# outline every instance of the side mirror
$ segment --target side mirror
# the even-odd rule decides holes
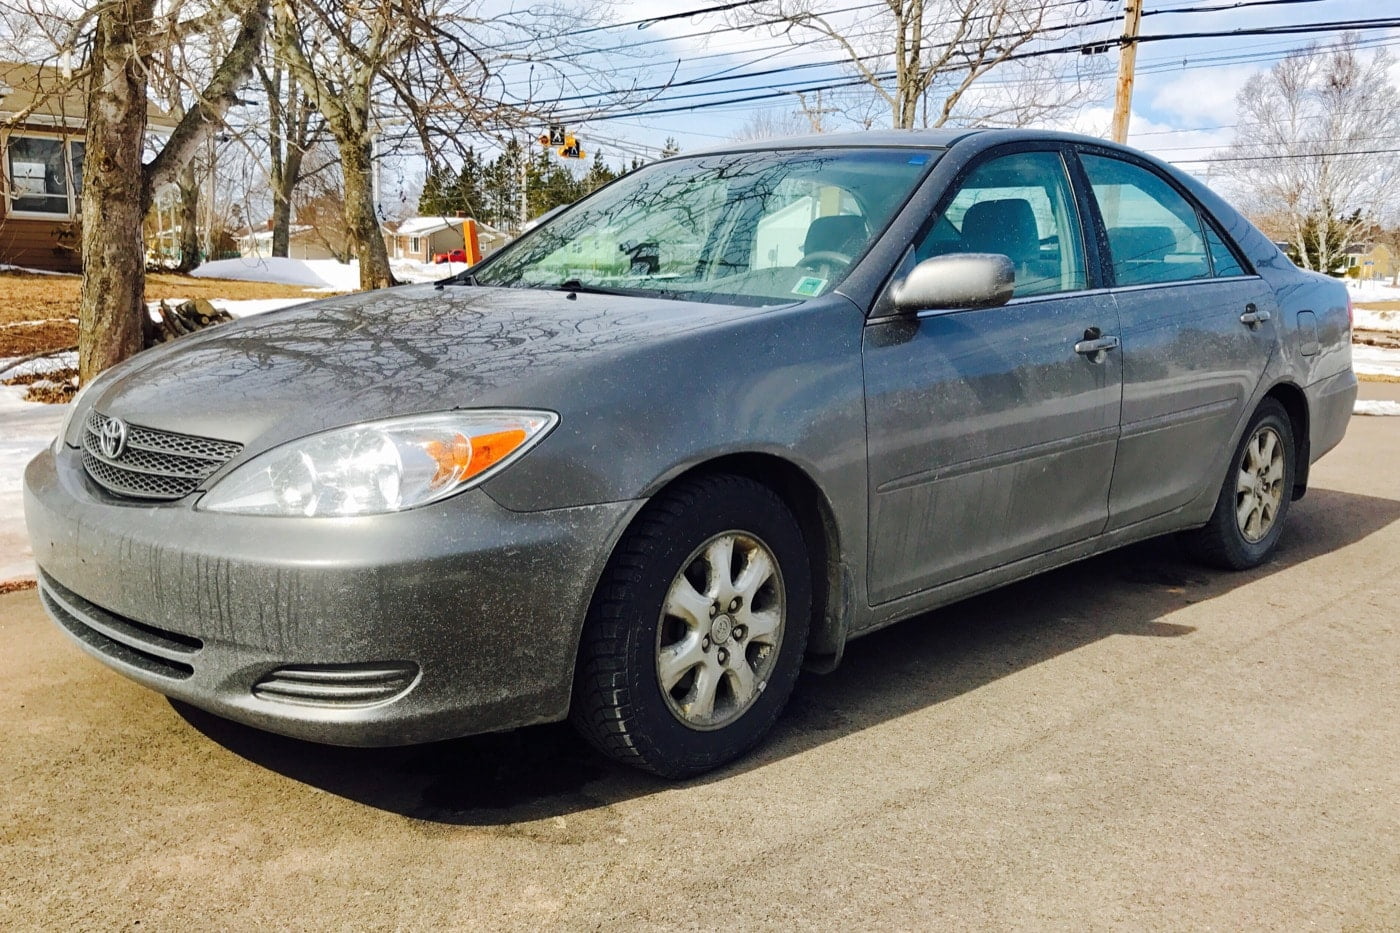
[[[927,310],[994,307],[1005,304],[1014,295],[1015,269],[1009,257],[1001,254],[979,253],[959,253],[934,257],[919,263],[893,291],[892,296],[896,312],[911,313]]]

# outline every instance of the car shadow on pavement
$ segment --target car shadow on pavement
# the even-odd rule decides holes
[[[1206,569],[1189,561],[1174,537],[1156,539],[1072,565],[912,619],[850,643],[839,670],[824,676],[805,674],[773,734],[758,750],[732,765],[691,783],[706,783],[790,757],[839,738],[962,695],[1004,677],[1110,636],[1187,637],[1196,629],[1163,619],[1188,604],[1204,601],[1352,544],[1400,519],[1400,501],[1314,488],[1293,510],[1276,558],[1254,571],[1233,574]],[[676,786],[595,755],[564,723],[405,748],[357,749],[324,746],[268,734],[172,701],[179,714],[204,735],[247,760],[285,776],[369,806],[423,820],[450,824],[491,826],[539,820],[594,809]]]

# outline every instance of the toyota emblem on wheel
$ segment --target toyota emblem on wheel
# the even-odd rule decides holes
[[[102,424],[99,433],[99,444],[102,454],[109,459],[116,459],[124,452],[127,442],[127,425],[120,418],[112,418]]]

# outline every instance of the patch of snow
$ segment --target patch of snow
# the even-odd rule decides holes
[[[1400,287],[1391,287],[1388,279],[1359,281],[1347,280],[1348,287],[1353,293],[1356,301],[1376,300],[1400,300]]]
[[[12,369],[6,368],[13,362],[24,357],[0,358],[0,378],[6,379],[26,375],[48,373],[67,368],[76,368],[78,363],[78,355],[76,351],[69,351],[51,356],[38,358],[16,366]]]
[[[1359,345],[1354,345],[1352,349],[1354,370],[1359,375],[1383,375],[1400,377],[1400,349],[1384,348]]]
[[[1374,416],[1400,416],[1400,401],[1388,400],[1363,400],[1357,399],[1354,408],[1354,414]]]
[[[0,264],[0,271],[15,272],[38,275],[63,276],[74,277],[78,275],[77,273],[71,273],[25,267],[8,264]]]
[[[391,267],[396,278],[401,282],[417,284],[429,284],[468,269],[468,264],[459,262],[437,263],[427,263],[410,260],[391,260]]]
[[[355,291],[359,284],[358,263],[343,264],[333,260],[301,260],[279,257],[245,257],[204,263],[190,274],[195,278],[215,278],[305,286],[312,288],[327,288],[339,291]]]
[[[1386,311],[1372,310],[1358,307],[1354,309],[1354,325],[1356,329],[1380,331],[1400,332],[1400,311]]]
[[[22,496],[22,476],[26,464],[52,441],[68,409],[68,405],[50,405],[22,401],[25,390],[23,386],[0,386],[0,466],[0,582],[34,576],[35,568],[23,519]]]

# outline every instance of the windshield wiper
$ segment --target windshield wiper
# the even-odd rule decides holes
[[[468,269],[453,275],[436,281],[433,283],[436,287],[440,288],[446,285],[453,285],[476,286],[480,284],[472,273]]]
[[[577,278],[569,278],[554,287],[558,290],[574,293],[584,293],[606,295],[626,295],[631,293],[630,291],[586,284]]]

